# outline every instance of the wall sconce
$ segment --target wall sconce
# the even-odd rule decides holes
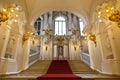
[[[48,42],[43,43],[45,44],[45,49],[47,52],[48,48]]]
[[[51,29],[43,29],[43,30],[47,36],[48,35],[51,33],[49,32],[53,30]]]
[[[74,49],[76,52],[77,47],[78,46],[74,45]]]
[[[34,46],[35,42],[35,37],[33,37],[32,39],[32,43]]]
[[[90,40],[94,42],[94,43],[96,47],[96,36],[94,34],[90,33],[85,33],[85,34],[88,38]]]
[[[90,40],[94,42],[96,45],[96,36],[93,34],[89,34],[88,36]]]
[[[76,32],[79,31],[75,28],[70,29],[68,30],[72,32],[72,35],[76,35]]]
[[[48,46],[46,44],[45,50],[47,51],[48,50]]]
[[[33,33],[29,32],[25,33],[27,34],[24,34],[22,38],[23,42],[23,43],[31,37]]]
[[[72,41],[74,49],[76,52],[77,48],[77,41],[73,41],[73,43]]]

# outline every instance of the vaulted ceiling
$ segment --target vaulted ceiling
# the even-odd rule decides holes
[[[67,11],[75,14],[80,17],[83,17],[87,22],[89,21],[92,8],[93,8],[98,4],[103,1],[105,0],[26,0],[27,9],[29,14],[29,19],[30,23],[33,21],[39,16],[49,11]]]
[[[71,12],[79,16],[89,17],[89,13],[92,5],[92,1],[94,0],[73,0],[75,1],[71,0],[26,0],[26,2],[28,10],[30,22],[35,19],[39,16],[46,12],[51,11],[66,11]]]
[[[0,1],[2,4],[6,3],[10,4],[11,3],[16,3],[21,5],[26,9],[24,9],[26,12],[27,20],[30,24],[35,21],[38,17],[45,13],[49,11],[67,11],[73,13],[78,16],[81,17],[83,17],[89,24],[91,11],[93,11],[92,8],[95,8],[96,5],[105,0],[0,0]]]

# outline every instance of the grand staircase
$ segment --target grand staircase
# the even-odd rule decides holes
[[[37,62],[31,66],[31,67],[26,70],[21,72],[22,73],[10,75],[4,75],[0,76],[0,80],[37,80],[36,78],[41,75],[45,74],[47,71],[51,62],[52,61],[39,61]],[[112,76],[108,75],[104,75],[97,72],[89,68],[89,66],[88,66],[81,61],[68,61],[71,68],[74,74],[78,76],[82,77],[82,80],[120,80],[120,76],[114,75]]]

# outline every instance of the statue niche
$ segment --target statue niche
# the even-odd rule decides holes
[[[8,42],[7,48],[6,49],[5,58],[12,58],[12,60],[14,55],[13,54],[13,49],[15,48],[13,48],[15,44],[15,40],[14,37],[10,36],[10,38]]]
[[[63,46],[58,46],[58,60],[63,60],[64,59],[63,50]]]

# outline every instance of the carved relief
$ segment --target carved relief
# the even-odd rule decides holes
[[[8,41],[8,42],[5,55],[4,57],[6,58],[10,58],[13,59],[14,58],[14,54],[15,44],[15,39],[14,35],[11,35]]]
[[[106,46],[108,50],[109,53],[108,54],[106,57],[106,59],[114,59],[114,55],[113,55],[111,46],[109,36],[107,34],[106,37],[107,39],[106,40],[107,46]]]

